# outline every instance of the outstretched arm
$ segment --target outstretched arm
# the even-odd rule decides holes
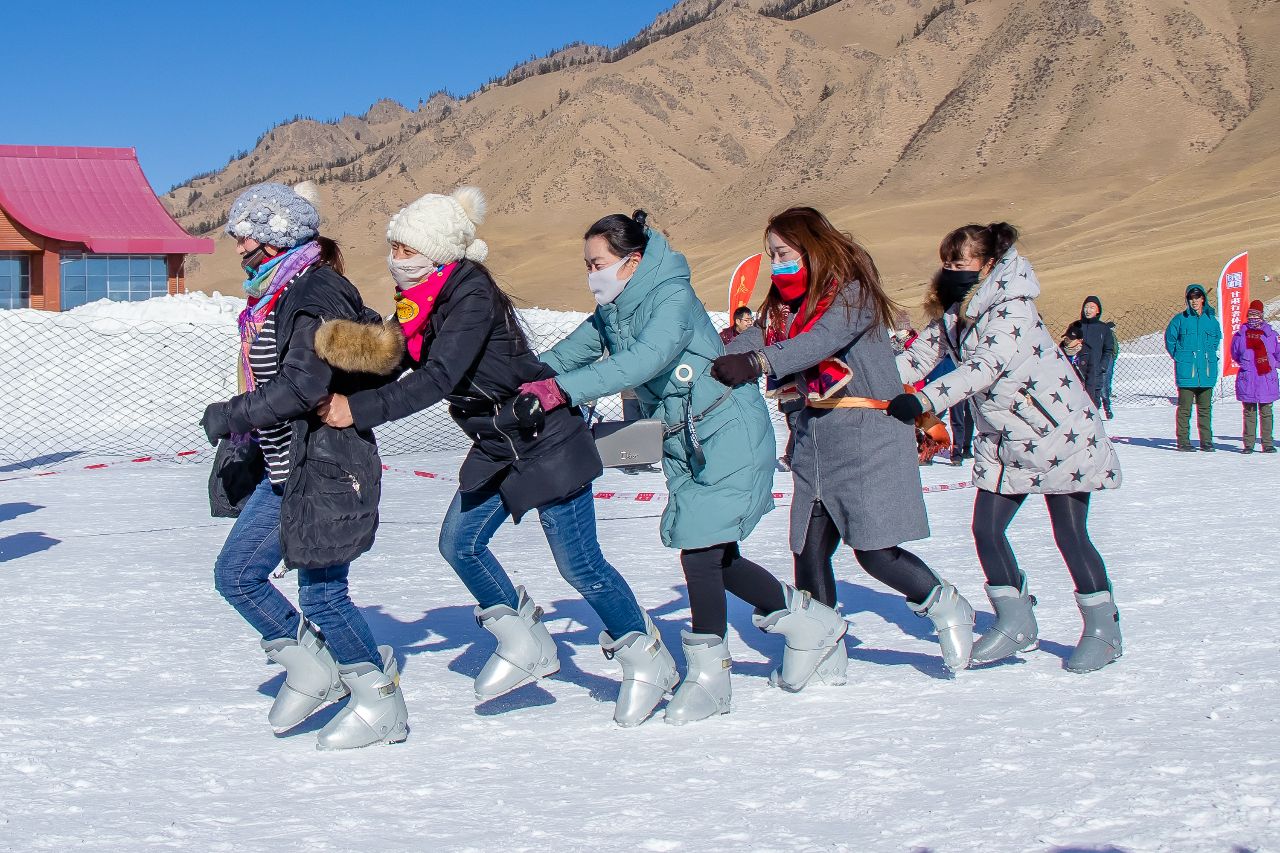
[[[351,395],[349,401],[353,423],[361,429],[370,429],[384,423],[400,419],[437,403],[456,388],[484,350],[490,335],[496,304],[489,289],[477,288],[462,296],[441,323],[424,364],[396,381]]]
[[[659,296],[651,316],[629,348],[588,364],[558,371],[556,381],[573,405],[638,386],[651,379],[674,360],[688,345],[692,338],[694,313],[705,310],[695,300],[692,290],[684,285]],[[548,360],[548,364],[556,368],[556,363]]]

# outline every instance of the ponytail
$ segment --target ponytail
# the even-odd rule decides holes
[[[315,239],[320,248],[320,262],[328,266],[340,275],[344,275],[344,262],[341,250],[337,243],[330,238],[317,235]]]
[[[1019,237],[1019,232],[1016,227],[1006,222],[996,222],[985,226],[974,224],[967,225],[952,231],[944,237],[939,248],[939,254],[944,263],[959,262],[968,254],[984,262],[997,262],[1013,248]]]
[[[1019,237],[1019,232],[1016,227],[1006,222],[996,222],[988,225],[987,229],[991,236],[993,254],[990,259],[998,260],[1004,257],[1016,243]]]

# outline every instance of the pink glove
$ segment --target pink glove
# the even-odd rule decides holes
[[[541,380],[522,384],[518,390],[520,394],[531,394],[536,396],[544,411],[550,411],[569,402],[553,377]]]

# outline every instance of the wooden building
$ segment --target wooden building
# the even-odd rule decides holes
[[[29,307],[57,312],[100,299],[129,301],[185,291],[184,261],[187,254],[212,254],[213,240],[192,237],[173,220],[152,190],[141,169],[134,149],[0,145],[0,309]]]

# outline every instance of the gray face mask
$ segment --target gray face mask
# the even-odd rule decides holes
[[[417,254],[405,259],[396,259],[390,253],[387,258],[389,270],[398,287],[402,290],[406,290],[422,281],[439,267],[437,265],[421,255]]]
[[[588,273],[588,286],[599,305],[611,304],[621,293],[625,287],[628,280],[619,280],[616,275],[631,256],[628,256],[602,270],[595,271]]]

